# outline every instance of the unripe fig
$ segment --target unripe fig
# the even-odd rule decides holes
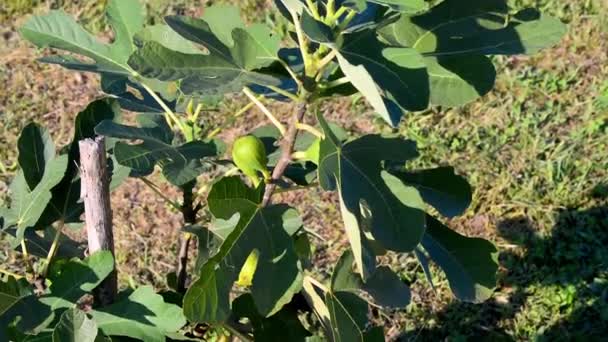
[[[238,279],[236,283],[241,286],[248,287],[252,285],[252,281],[256,270],[259,257],[259,253],[257,249],[254,249],[248,257],[245,262],[239,274]]]
[[[309,161],[318,165],[319,161],[320,147],[320,139],[316,139],[305,151],[298,151],[296,152],[291,156],[295,159],[305,161]]]
[[[308,148],[305,152],[306,155],[308,160],[318,165],[319,161],[320,147],[320,143],[321,141],[318,137]]]
[[[260,178],[258,172],[262,174],[265,180],[270,179],[270,174],[266,166],[268,162],[265,147],[261,140],[257,137],[250,135],[249,135],[238,138],[233,144],[232,155],[235,165],[247,176],[252,180],[253,184],[257,187],[260,182]]]

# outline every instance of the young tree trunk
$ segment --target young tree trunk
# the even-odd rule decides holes
[[[109,179],[105,147],[105,141],[103,137],[98,137],[94,139],[86,139],[79,142],[80,154],[81,182],[81,196],[84,201],[85,209],[85,217],[88,241],[88,249],[91,254],[100,250],[109,250],[114,256],[114,244],[112,226],[112,216],[110,202]],[[94,292],[95,302],[103,306],[111,304],[115,299],[117,292],[117,277],[115,269],[99,286]]]
[[[177,287],[176,289],[178,293],[185,293],[188,274],[187,275],[188,257],[192,236],[189,232],[180,234],[179,246],[178,262],[176,274],[177,278]],[[196,219],[197,213],[200,208],[194,207],[194,200],[193,189],[195,185],[195,181],[187,184],[182,188],[183,194],[183,202],[181,212],[186,226],[192,225],[196,223]]]

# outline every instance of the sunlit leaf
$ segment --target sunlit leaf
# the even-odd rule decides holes
[[[354,293],[361,283],[348,269],[352,263],[352,256],[347,255],[342,258],[334,271],[330,288],[325,288],[316,281],[308,277],[304,279],[303,294],[320,321],[328,341],[360,341],[369,342],[384,341],[384,335],[382,327],[371,327],[368,318],[368,304],[365,300]]]
[[[365,336],[365,329],[368,321],[367,317],[368,313],[368,303],[355,294],[348,292],[337,292],[335,293],[327,291],[325,295],[325,300],[330,316],[332,324],[332,340],[337,342],[358,341],[366,341]]]
[[[418,13],[424,11],[428,8],[428,4],[423,0],[367,0],[372,3],[376,3],[384,6],[388,6],[392,10],[400,12],[409,14]]]
[[[395,126],[401,118],[403,110],[421,110],[427,108],[429,97],[429,80],[425,65],[419,53],[411,48],[392,48],[377,40],[375,32],[370,30],[365,30],[346,35],[343,43],[338,49],[338,60],[342,70],[349,80],[370,103],[376,112],[389,124]]]
[[[91,291],[101,283],[114,269],[114,259],[111,252],[107,251],[99,251],[89,256],[83,260],[73,259],[66,264],[57,278],[52,279],[52,283],[49,289],[50,294],[40,298],[41,302],[49,306],[52,312],[59,308],[69,307],[74,304],[85,294]]]
[[[310,39],[315,42],[320,43],[331,43],[335,42],[336,37],[331,27],[322,22],[315,19],[306,11],[303,11],[301,18],[301,26],[303,30]]]
[[[26,229],[35,226],[52,197],[51,190],[55,185],[59,183],[64,176],[67,167],[68,159],[67,155],[63,155],[49,160],[44,169],[44,173],[41,180],[32,190],[28,188],[23,171],[18,172],[11,185],[11,206],[4,218],[6,227],[16,227],[16,234],[13,243],[13,247],[21,243]]]
[[[143,286],[129,294],[125,294],[114,303],[106,307],[96,309],[90,312],[90,314],[97,324],[100,330],[105,334],[109,336],[123,336],[148,342],[162,342],[166,340],[165,334],[176,332],[187,323],[180,307],[176,305],[165,303],[161,295],[155,293],[151,286]]]
[[[268,27],[261,25],[254,25],[248,28],[234,23],[234,18],[227,21],[224,26],[219,25],[222,12],[213,10],[210,18],[196,19],[177,16],[166,17],[166,21],[169,26],[186,39],[203,46],[208,50],[208,54],[193,54],[174,51],[154,42],[148,42],[130,58],[129,64],[136,70],[145,76],[167,81],[180,80],[180,88],[185,94],[201,93],[208,95],[220,95],[226,93],[240,91],[242,87],[250,84],[273,85],[278,86],[282,83],[279,78],[252,71],[269,65],[278,58],[279,38],[273,35]],[[228,31],[225,27],[233,29]]]
[[[9,275],[5,282],[0,280],[0,316],[7,312],[12,306],[19,302],[22,298],[34,294],[28,282],[24,278],[20,279],[17,279]]]
[[[113,271],[114,260],[110,251],[99,251],[82,260],[74,259],[69,261],[62,269],[61,273],[51,279],[52,283],[47,292],[41,296],[31,295],[22,296],[10,309],[0,316],[0,340],[9,340],[1,338],[7,333],[6,328],[11,322],[18,321],[14,328],[22,334],[35,335],[46,329],[52,324],[57,322],[65,310],[74,308],[81,297],[95,288]]]
[[[139,46],[144,46],[145,42],[152,41],[156,42],[165,47],[171,50],[189,54],[194,54],[202,52],[194,44],[181,36],[167,25],[163,24],[158,24],[154,25],[148,26],[137,33],[134,37],[135,44]]]
[[[93,320],[89,319],[85,313],[78,309],[72,309],[64,311],[58,323],[55,327],[53,333],[53,341],[78,342],[95,342],[97,337],[98,330],[97,325]]]
[[[340,197],[344,221],[359,270],[365,280],[374,271],[370,260],[373,254],[365,244],[365,227],[362,206],[372,212],[369,221],[369,233],[384,247],[391,250],[403,252],[411,251],[419,242],[425,229],[424,204],[420,195],[415,188],[404,185],[401,181],[384,170],[383,161],[407,161],[418,156],[414,142],[399,138],[387,138],[377,135],[368,135],[344,144],[340,144],[320,114],[318,118],[326,137],[321,141],[319,171],[319,179],[321,187],[326,190],[338,190]]]
[[[129,75],[131,71],[126,62],[134,49],[132,39],[134,34],[143,28],[144,20],[143,10],[138,0],[111,0],[106,11],[108,21],[115,33],[115,41],[110,44],[105,44],[89,33],[72,18],[62,11],[52,11],[46,15],[33,17],[24,25],[20,29],[21,36],[40,47],[51,47],[75,53],[92,59],[94,63],[76,59],[68,55],[46,57],[42,61],[59,64],[68,68],[77,70],[116,74]]]
[[[431,91],[431,102],[435,104],[453,106],[465,104],[487,93],[493,86],[495,74],[491,61],[482,55],[531,54],[557,43],[565,33],[565,27],[559,20],[530,9],[521,11],[513,16],[509,16],[509,8],[504,0],[478,0],[467,2],[466,7],[458,0],[446,0],[426,13],[414,17],[402,15],[401,19],[381,29],[380,36],[392,45],[414,48],[423,55],[429,72]]]

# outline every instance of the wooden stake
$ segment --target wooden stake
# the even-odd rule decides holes
[[[109,181],[105,145],[105,140],[102,136],[96,138],[79,141],[81,177],[81,194],[85,207],[85,219],[88,241],[88,249],[90,254],[102,250],[109,250],[114,256],[114,244],[112,226],[112,217],[110,201]],[[117,277],[115,269],[94,291],[95,302],[104,307],[114,302],[117,292]]]

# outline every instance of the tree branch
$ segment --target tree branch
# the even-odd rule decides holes
[[[270,202],[270,200],[276,188],[276,183],[283,175],[287,167],[292,160],[292,154],[298,132],[297,123],[301,122],[308,108],[308,103],[305,101],[299,104],[296,112],[293,118],[293,121],[290,125],[281,143],[281,155],[272,173],[271,181],[266,185],[263,199],[262,206],[267,206]]]

